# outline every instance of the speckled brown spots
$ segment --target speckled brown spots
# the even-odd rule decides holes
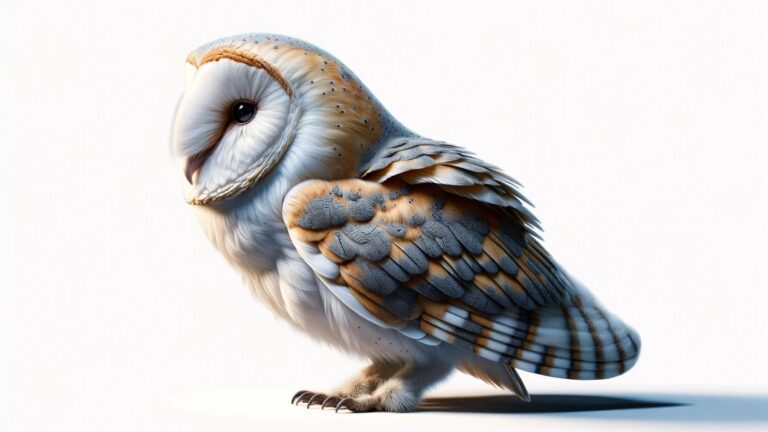
[[[355,176],[359,161],[380,137],[381,127],[363,126],[363,117],[380,118],[380,112],[362,86],[332,58],[326,58],[302,45],[294,45],[293,40],[268,37],[263,37],[261,45],[258,40],[238,40],[228,45],[219,46],[204,52],[190,54],[186,61],[197,67],[209,62],[227,59],[265,70],[276,79],[289,95],[296,93],[303,98],[313,99],[312,110],[327,122],[326,132],[317,140],[341,148],[328,155],[333,157],[333,175],[340,178]]]
[[[302,49],[300,59],[291,59],[300,63],[305,71],[300,77],[307,86],[302,91],[310,98],[314,98],[319,110],[332,110],[333,116],[329,111],[327,117],[328,129],[323,140],[329,145],[339,148],[339,152],[334,152],[334,156],[342,155],[335,164],[335,171],[342,175],[353,176],[359,159],[378,140],[380,132],[362,126],[362,117],[379,116],[379,110],[369,101],[364,93],[358,92],[353,93],[340,91],[340,88],[355,88],[362,89],[361,85],[353,80],[350,75],[345,73],[337,63],[318,55],[306,57]],[[353,110],[345,108],[353,106],[358,108]],[[296,83],[297,88],[302,86],[302,83]]]

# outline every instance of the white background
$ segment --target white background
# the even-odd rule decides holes
[[[270,430],[295,424],[334,428],[472,427],[483,431],[526,427],[610,429],[622,424],[635,428],[752,426],[768,419],[744,407],[763,405],[768,387],[768,277],[768,53],[768,5],[758,2],[466,2],[278,2],[229,0],[218,2],[46,2],[5,0],[0,13],[0,430]],[[314,42],[347,63],[403,124],[424,135],[467,146],[521,180],[544,225],[546,246],[612,309],[641,332],[644,352],[636,368],[621,378],[599,382],[574,382],[523,374],[531,393],[637,395],[694,404],[688,407],[576,414],[435,414],[343,416],[291,407],[287,399],[299,388],[328,389],[363,365],[288,329],[254,301],[238,277],[208,243],[181,194],[181,174],[168,149],[171,117],[183,86],[183,61],[191,48],[220,36],[255,31],[284,33]],[[455,375],[437,390],[437,394],[475,394],[491,390],[471,378]]]

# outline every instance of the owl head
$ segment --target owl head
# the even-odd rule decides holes
[[[387,114],[376,100],[345,66],[332,56],[305,42],[285,36],[266,34],[248,34],[221,39],[205,45],[190,53],[186,61],[186,87],[175,116],[172,140],[174,153],[182,159],[186,199],[190,204],[202,205],[232,198],[273,178],[296,183],[308,178],[341,178],[355,175],[361,158],[385,135],[402,127]]]

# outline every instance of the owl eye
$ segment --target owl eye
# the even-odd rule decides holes
[[[239,101],[234,103],[232,107],[230,116],[232,121],[239,124],[245,124],[251,121],[255,115],[256,111],[256,106],[252,103],[245,101]]]

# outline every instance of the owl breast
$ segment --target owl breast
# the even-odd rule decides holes
[[[289,319],[280,286],[279,263],[287,260],[293,247],[282,219],[280,208],[281,198],[287,187],[280,187],[281,182],[270,182],[254,188],[250,191],[232,200],[223,201],[214,205],[195,207],[199,222],[211,242],[230,264],[240,272],[253,291],[254,295],[278,315]],[[315,283],[308,276],[304,283]]]
[[[382,328],[362,318],[337,299],[321,282],[295,249],[282,218],[282,198],[288,190],[280,187],[281,182],[274,182],[256,188],[235,200],[229,200],[215,206],[196,206],[198,218],[208,238],[233,267],[241,273],[255,297],[276,315],[284,319],[293,327],[307,334],[313,339],[322,341],[346,352],[371,358],[393,358],[406,357],[410,359],[426,357],[432,349],[402,335],[394,330]]]

